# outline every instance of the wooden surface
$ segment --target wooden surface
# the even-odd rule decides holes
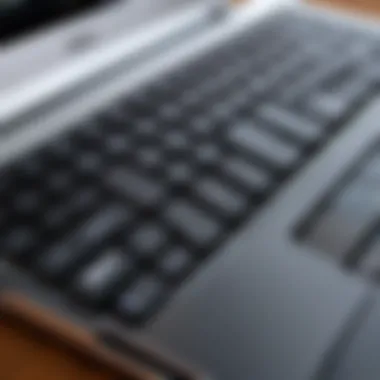
[[[376,17],[380,17],[380,0],[309,0],[309,2],[320,4],[324,6],[335,8],[339,8],[355,13],[360,13],[372,15]]]
[[[7,380],[108,380],[158,380],[158,376],[154,375],[151,371],[129,358],[126,358],[107,348],[89,333],[42,309],[15,294],[1,294],[0,299],[0,380]]]
[[[77,358],[73,357],[71,353],[64,350],[60,350],[56,346],[43,341],[39,338],[29,337],[28,333],[23,329],[3,319],[0,328],[0,378],[6,380],[43,380],[47,379],[64,380],[114,380],[116,379],[107,369],[98,367],[94,365],[87,365]]]
[[[81,355],[73,356],[71,351],[59,348],[47,340],[40,337],[30,335],[28,331],[18,325],[17,326],[10,321],[3,318],[0,321],[0,379],[3,380],[62,380],[123,380],[127,377],[116,376],[114,371],[107,369],[104,365],[94,364],[85,361]],[[356,12],[363,13],[376,14],[380,15],[380,0],[311,0],[315,3],[320,3],[332,7],[341,7]],[[127,380],[133,380],[138,377],[129,375]],[[153,378],[146,374],[145,379]],[[139,374],[138,378],[142,379]]]

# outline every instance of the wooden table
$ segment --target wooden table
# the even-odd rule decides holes
[[[339,8],[343,9],[347,11],[366,14],[376,15],[380,15],[380,0],[308,0],[311,2],[320,4],[324,6],[335,8]]]
[[[59,349],[51,345],[46,346],[43,341],[36,339],[33,341],[29,340],[25,340],[24,330],[10,327],[9,323],[5,324],[5,319],[0,320],[0,379],[5,380],[45,380],[51,379],[64,380],[68,379],[75,380],[122,380],[121,376],[115,378],[115,374],[107,370],[101,365],[95,365],[84,368],[81,361],[76,360],[72,360],[68,351]],[[376,14],[380,14],[380,0],[312,0],[312,2],[326,5],[330,7],[341,7],[347,10],[363,13]],[[153,379],[153,377],[147,373],[142,372],[133,368],[132,371],[133,375],[128,376],[128,380],[143,379]],[[85,340],[89,338],[84,337]]]
[[[58,317],[15,294],[1,294],[0,299],[0,380],[7,380],[101,380],[158,380],[158,377],[149,370],[130,358],[119,355],[112,350],[108,349],[89,333],[76,326],[70,324],[64,319]]]

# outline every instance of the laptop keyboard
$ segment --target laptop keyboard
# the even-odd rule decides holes
[[[128,324],[140,325],[149,320],[179,288],[188,275],[195,273],[218,248],[262,208],[287,179],[298,171],[329,139],[352,113],[369,97],[380,80],[380,74],[373,62],[380,63],[380,44],[372,35],[333,25],[321,20],[300,18],[289,13],[276,16],[190,63],[168,74],[133,94],[121,99],[35,152],[3,169],[0,190],[2,208],[0,216],[1,236],[0,251],[5,258],[23,267],[37,278],[65,293],[69,299],[99,311],[115,314]]]

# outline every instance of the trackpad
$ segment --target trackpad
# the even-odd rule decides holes
[[[319,368],[328,349],[332,346],[361,307],[367,290],[365,286],[349,279],[326,262],[315,260],[312,255],[301,256],[293,254],[286,243],[281,247],[278,241],[259,238],[260,228],[255,229],[255,243],[249,229],[223,250],[221,254],[185,291],[171,306],[167,312],[152,326],[153,334],[173,352],[218,380],[248,380],[307,379]]]

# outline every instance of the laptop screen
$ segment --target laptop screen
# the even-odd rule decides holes
[[[11,42],[13,40],[40,28],[57,22],[104,3],[107,3],[118,0],[0,0],[0,44]]]

